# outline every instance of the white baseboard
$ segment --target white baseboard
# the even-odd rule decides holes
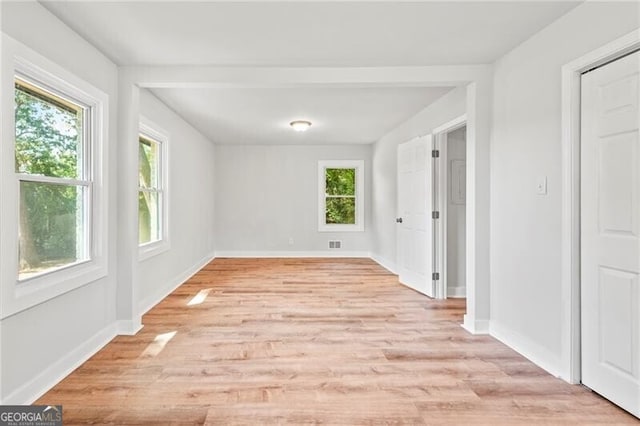
[[[153,295],[142,300],[137,306],[141,316],[146,313],[165,298],[171,293],[204,267],[216,257],[214,254],[208,254],[188,269],[177,276],[170,280],[166,290],[162,291],[159,295]]]
[[[463,324],[460,325],[466,330],[472,334],[489,334],[490,324],[489,320],[475,320],[471,318],[465,313],[463,320]]]
[[[345,251],[338,249],[337,250],[325,251],[215,251],[215,258],[369,258],[371,257],[369,252],[359,251]]]
[[[375,254],[371,253],[371,259],[373,260],[381,266],[386,269],[393,274],[397,275],[395,262],[392,262],[382,256]]]
[[[490,323],[490,335],[506,345],[534,363],[555,377],[559,377],[561,369],[561,363],[559,357],[537,343],[517,332],[493,320]]]
[[[139,319],[133,320],[120,320],[116,321],[116,330],[118,335],[129,335],[131,336],[136,334],[143,328],[143,324],[141,322],[141,317],[137,318]]]
[[[73,371],[80,366],[112,340],[117,334],[117,326],[115,322],[100,331],[88,340],[71,351],[61,359],[50,365],[43,371],[34,378],[14,391],[1,401],[3,405],[27,405],[31,404]]]
[[[464,286],[457,286],[453,285],[447,287],[447,297],[452,298],[462,298],[466,297],[466,287]]]

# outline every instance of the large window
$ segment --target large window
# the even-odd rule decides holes
[[[158,131],[154,125],[141,123],[138,150],[139,154],[138,193],[138,232],[142,258],[154,253],[159,249],[164,249],[167,241],[166,210],[166,146],[168,138],[165,133]]]
[[[0,92],[9,96],[2,99],[10,102],[9,108],[0,109],[1,134],[5,136],[1,144],[0,167],[1,192],[0,239],[0,317],[4,318],[107,276],[109,245],[109,169],[108,164],[109,96],[97,87],[12,39],[3,38],[3,55],[12,59],[4,65],[13,67],[9,79],[2,79]]]
[[[91,168],[89,142],[90,112],[89,108],[73,98],[54,89],[45,87],[21,75],[15,78],[15,167],[19,183],[19,260],[18,279],[23,280],[90,259],[90,212]]]
[[[319,161],[319,231],[364,231],[364,226],[363,202],[364,190],[363,170],[364,166],[363,161],[342,160],[338,161]]]

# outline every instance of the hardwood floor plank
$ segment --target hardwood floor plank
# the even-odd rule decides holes
[[[470,335],[460,327],[466,304],[464,300],[433,301],[399,284],[396,277],[368,259],[215,259],[143,317],[144,328],[135,336],[119,336],[36,402],[40,404],[63,404],[65,424],[161,425],[352,424],[494,424],[498,425],[533,424],[638,424],[636,419],[585,388],[570,385],[553,377],[491,337]]]

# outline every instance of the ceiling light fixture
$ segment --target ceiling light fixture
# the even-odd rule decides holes
[[[309,121],[303,120],[296,120],[291,122],[290,121],[290,125],[295,131],[302,132],[306,131],[313,124]]]

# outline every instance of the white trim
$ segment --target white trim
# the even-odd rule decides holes
[[[146,313],[163,300],[170,294],[187,281],[195,274],[216,258],[217,256],[213,254],[208,254],[199,261],[197,262],[191,267],[178,275],[169,281],[168,289],[159,296],[152,295],[152,296],[146,298],[138,303],[138,310],[141,316]]]
[[[13,93],[16,74],[55,94],[76,101],[91,110],[90,147],[85,153],[85,158],[91,158],[91,164],[87,171],[91,183],[88,190],[92,198],[88,201],[87,218],[86,222],[89,226],[89,260],[36,276],[18,283],[18,257],[19,177],[14,171],[14,143],[6,144],[0,164],[1,181],[15,183],[2,186],[2,205],[11,206],[0,211],[0,232],[3,237],[0,241],[3,254],[0,280],[4,283],[0,291],[0,318],[5,318],[99,279],[107,276],[108,194],[108,149],[109,97],[102,91],[22,44],[3,34],[2,66],[4,71],[0,85],[0,93]],[[5,103],[1,112],[2,118],[1,139],[13,142],[15,138],[15,121],[12,103]]]
[[[118,335],[126,335],[131,336],[135,335],[143,328],[143,324],[141,322],[141,316],[136,320],[120,320],[116,321],[116,329]]]
[[[12,109],[14,108],[13,103],[10,99],[5,99],[8,97],[0,95],[0,181],[4,182],[4,177],[2,170],[6,164],[5,160],[2,159],[9,156],[6,152],[5,143],[2,143],[4,132],[5,132],[3,124],[4,118],[4,107],[7,103],[11,104]],[[4,38],[0,30],[0,87],[6,87],[4,84],[6,72],[3,65],[4,58],[3,51]],[[2,396],[4,393],[3,389],[4,387],[2,377],[4,377],[3,370],[3,349],[0,347],[0,405],[3,404]],[[1,212],[6,209],[9,205],[5,204],[5,201],[3,193],[2,184],[0,184],[0,229],[2,229],[3,217],[4,216]],[[2,260],[6,255],[3,251],[5,247],[0,241],[0,270],[2,267]],[[2,337],[2,331],[3,327],[0,320],[0,345],[4,341]],[[0,273],[0,283],[4,282],[3,281],[2,275]],[[2,18],[0,10],[0,23]]]
[[[370,253],[363,251],[349,251],[334,250],[330,251],[215,251],[215,258],[371,258]]]
[[[465,298],[466,296],[466,286],[452,285],[454,286],[447,286],[446,289],[446,297],[449,298]]]
[[[19,181],[24,181],[42,183],[46,183],[55,185],[76,186],[81,186],[88,187],[92,184],[90,180],[81,180],[68,178],[50,177],[48,176],[34,175],[23,173],[16,173],[15,177],[17,177]]]
[[[459,116],[444,124],[433,129],[432,133],[435,135],[441,133],[449,133],[462,127],[466,126],[467,122],[467,115],[466,113]]]
[[[318,232],[364,232],[365,184],[365,179],[364,160],[318,160]],[[356,188],[355,189],[355,220],[356,224],[326,224],[326,183],[325,170],[328,168],[345,169],[355,169]]]
[[[450,131],[448,127],[439,133],[434,133],[435,149],[439,150],[440,155],[434,162],[434,175],[435,181],[434,188],[436,203],[434,210],[439,210],[439,218],[434,224],[434,248],[436,263],[436,272],[439,272],[439,279],[435,284],[435,295],[437,299],[445,299],[449,296],[447,291],[448,289],[448,236],[447,232],[448,224],[448,197],[449,193],[448,188],[449,184],[448,161],[449,154],[448,149],[448,135]]]
[[[31,404],[90,358],[111,341],[117,335],[117,327],[116,323],[112,323],[54,363],[50,365],[43,371],[31,380],[21,386],[3,399],[1,403],[5,405],[26,405]]]
[[[372,252],[370,258],[384,268],[390,272],[395,275],[398,275],[395,262],[390,261],[390,260]]]
[[[138,260],[143,261],[153,257],[169,250],[170,248],[170,243],[164,239],[148,243],[138,246]]]
[[[580,86],[581,73],[632,51],[640,48],[640,28],[572,61],[562,67],[562,101],[561,105],[562,151],[562,182],[561,253],[562,270],[561,283],[561,340],[562,344],[560,377],[571,383],[579,383],[581,379],[580,352],[580,196],[580,189]]]
[[[489,324],[490,335],[504,344],[508,347],[514,350],[555,377],[559,377],[559,370],[560,360],[556,354],[539,345],[539,344],[523,335],[493,320]]]
[[[470,333],[475,335],[484,334],[489,334],[490,326],[490,320],[473,320],[467,313],[463,317],[463,322],[460,326]]]
[[[433,134],[436,149],[440,151],[440,158],[435,167],[435,172],[437,175],[437,203],[435,207],[440,213],[440,219],[436,222],[434,235],[435,239],[434,251],[440,255],[436,256],[436,265],[440,275],[440,279],[436,285],[436,290],[435,294],[437,299],[445,299],[449,296],[448,292],[447,259],[447,222],[448,200],[448,149],[447,140],[448,134],[467,125],[467,114],[463,114],[434,129]],[[464,294],[462,297],[466,296],[466,288]],[[468,234],[465,234],[465,238],[468,238]]]

